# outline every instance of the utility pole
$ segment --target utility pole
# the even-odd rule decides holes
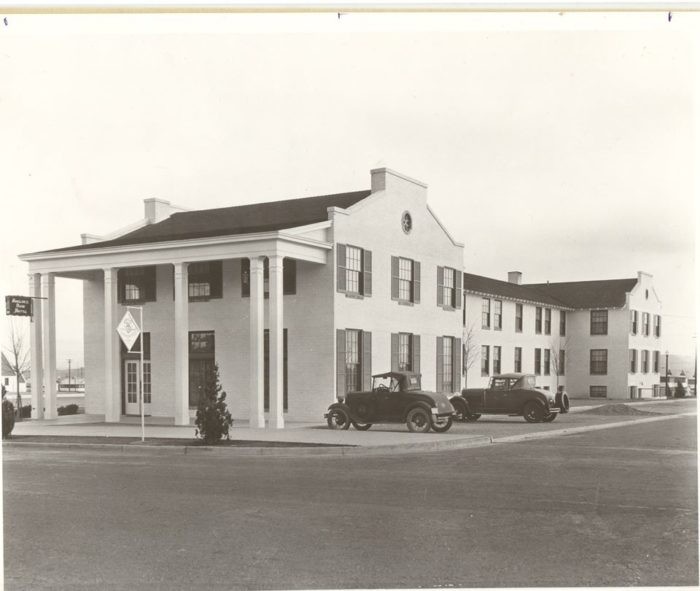
[[[665,369],[666,373],[666,397],[669,398],[669,379],[670,375],[668,363],[668,361],[669,353],[667,349],[665,352],[666,362],[665,366],[666,365]]]
[[[68,361],[68,389],[70,392],[71,388],[71,364],[72,360],[70,358],[66,361]]]

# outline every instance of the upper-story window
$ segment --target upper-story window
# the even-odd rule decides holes
[[[659,368],[660,362],[659,360],[660,356],[660,352],[658,351],[654,351],[653,354],[653,372],[655,373],[659,373]]]
[[[341,244],[337,244],[337,290],[350,295],[371,296],[372,292],[372,252],[355,246]]]
[[[156,266],[145,266],[143,267],[136,267],[122,268],[118,270],[118,298],[120,303],[134,303],[141,302],[156,301]]]
[[[452,268],[437,266],[437,305],[447,308],[461,308],[461,273]]]
[[[523,328],[523,305],[519,303],[516,303],[515,308],[515,332],[522,332]]]
[[[566,334],[566,313],[564,310],[560,310],[560,329],[559,327],[560,336],[565,336]]]
[[[608,310],[591,310],[590,315],[590,335],[608,335]]]
[[[635,310],[631,310],[630,313],[630,317],[631,333],[632,335],[636,335],[638,331],[638,312]]]
[[[397,300],[404,303],[420,303],[420,263],[411,259],[391,256],[391,296],[393,300]]]
[[[630,360],[630,373],[636,373],[637,371],[637,350],[635,349],[631,349],[629,350]]]
[[[482,298],[482,329],[490,329],[491,305],[491,300],[488,298]]]
[[[542,307],[536,307],[535,327],[535,331],[537,335],[542,333]]]
[[[650,334],[650,314],[644,311],[643,316],[643,321],[642,319],[643,327],[642,325],[643,331],[643,335],[645,336],[649,336]]]
[[[660,337],[661,335],[661,316],[659,315],[655,315],[654,318],[654,336],[656,337]]]
[[[649,351],[647,350],[643,350],[642,353],[642,373],[648,373],[649,369]]]
[[[188,296],[190,301],[205,300],[222,297],[222,261],[210,261],[190,263],[188,266]]]
[[[592,349],[590,352],[590,374],[595,375],[607,375],[607,356],[608,352],[607,349]]]
[[[544,332],[547,336],[551,334],[551,309],[547,307],[544,311],[545,315],[544,324]]]
[[[283,258],[283,295],[292,295],[296,294],[297,277],[297,260],[289,258]],[[241,297],[250,297],[250,261],[247,257],[241,260]],[[263,271],[263,289],[265,298],[269,298],[269,260],[266,256],[264,260]]]
[[[502,308],[503,304],[501,300],[494,300],[494,330],[502,330]]]

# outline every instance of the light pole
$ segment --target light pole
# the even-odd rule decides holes
[[[72,360],[70,359],[67,360],[68,364],[68,389],[70,392],[71,388],[71,364]]]
[[[666,379],[665,384],[666,384],[665,388],[666,390],[666,397],[668,398],[670,397],[669,392],[669,375],[670,375],[668,363],[669,352],[667,349],[665,352],[666,361],[665,365]]]

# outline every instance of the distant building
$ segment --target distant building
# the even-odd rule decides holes
[[[478,359],[467,375],[470,385],[485,384],[489,375],[501,371],[520,371],[537,374],[539,385],[549,388],[564,384],[571,397],[610,398],[620,399],[647,398],[666,395],[660,385],[660,365],[663,350],[661,303],[654,289],[651,275],[641,272],[633,279],[566,282],[562,283],[521,284],[521,274],[513,271],[506,282],[464,273],[465,303],[465,334],[473,327],[475,350]]]
[[[12,392],[16,393],[17,387],[17,380],[15,371],[13,369],[11,364],[4,353],[0,353],[1,357],[1,368],[2,374],[0,378],[2,384],[8,392]],[[20,393],[23,393],[27,391],[27,386],[24,375],[20,374],[19,379],[19,385]]]

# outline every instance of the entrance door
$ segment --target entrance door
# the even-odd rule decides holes
[[[197,408],[200,396],[205,388],[207,376],[209,372],[213,371],[214,367],[214,360],[203,358],[191,358],[189,362],[189,404],[190,408]]]
[[[125,406],[125,414],[130,415],[140,415],[139,396],[140,366],[140,360],[126,360],[124,368],[124,384]],[[144,382],[145,388],[144,403],[144,415],[150,415],[151,392],[150,383],[150,362],[146,361],[144,364]]]

